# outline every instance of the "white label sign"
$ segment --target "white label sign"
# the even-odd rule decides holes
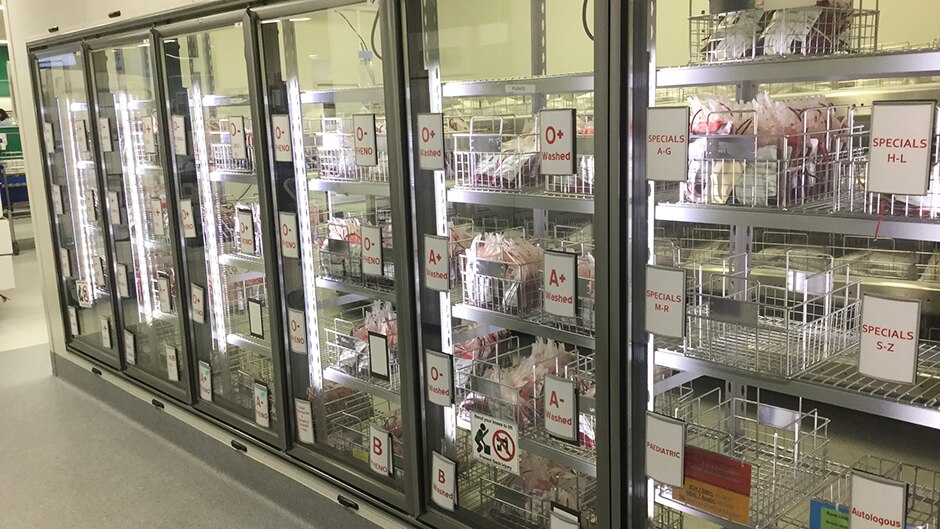
[[[392,449],[391,435],[387,432],[370,425],[370,438],[371,436],[369,463],[373,471],[384,476],[391,476],[393,472]]]
[[[287,115],[274,115],[272,118],[272,132],[274,137],[275,161],[280,162],[293,162],[291,142],[290,123]]]
[[[882,529],[893,528],[902,529],[906,527],[907,501],[907,484],[853,470],[851,478],[851,492],[849,522],[849,529]]]
[[[921,307],[919,300],[897,300],[866,294],[863,296],[859,364],[859,373],[878,379],[909,384],[916,382],[919,342],[919,331]]]
[[[171,288],[169,278],[165,277],[157,277],[158,289],[159,308],[162,312],[171,313],[173,309],[172,305]]]
[[[579,432],[577,398],[575,382],[551,375],[545,375],[543,392],[544,398],[544,423],[546,431],[552,436],[570,442],[577,442],[579,438]]]
[[[87,128],[85,120],[79,119],[74,122],[74,127],[75,139],[79,152],[83,153],[88,151],[88,141]]]
[[[156,132],[155,127],[155,122],[153,117],[142,117],[141,122],[143,137],[144,152],[150,154],[156,153],[156,147],[155,136]]]
[[[282,253],[285,258],[299,258],[299,245],[297,231],[297,217],[295,213],[281,212],[279,214],[281,243]]]
[[[109,118],[98,118],[98,131],[102,152],[112,152],[113,148],[113,144],[112,140],[110,122]]]
[[[199,390],[201,399],[210,402],[213,400],[211,369],[210,364],[204,361],[199,361],[198,366]]]
[[[677,107],[675,108],[650,108],[647,112],[647,120],[648,126],[646,146],[647,164],[647,179],[651,181],[674,182],[685,181],[688,177],[690,107]]]
[[[102,346],[107,349],[111,349],[112,347],[111,325],[109,317],[101,316],[99,319],[101,336]]]
[[[543,308],[547,313],[563,317],[572,318],[576,317],[577,285],[577,255],[571,253],[547,251],[544,253],[543,274]]]
[[[686,442],[686,424],[682,421],[663,415],[652,412],[647,412],[646,423],[647,428],[646,453],[646,473],[648,477],[666,485],[681,487],[684,483],[684,449]]]
[[[53,210],[56,215],[60,215],[64,214],[64,203],[62,191],[62,188],[58,185],[53,184],[51,196],[53,205]]]
[[[196,284],[191,284],[190,288],[191,290],[191,300],[192,320],[197,323],[205,323],[205,304],[204,289]]]
[[[90,284],[84,280],[76,280],[75,282],[76,290],[79,306],[83,308],[91,308],[93,305]]]
[[[184,237],[187,238],[193,238],[197,237],[196,223],[191,199],[185,199],[179,201],[182,228]]]
[[[378,276],[383,276],[382,237],[380,228],[372,226],[362,225],[361,230],[362,242],[361,246],[362,256],[362,273],[365,275]]]
[[[104,285],[104,268],[103,259],[100,257],[94,260],[93,271],[94,276],[96,284],[100,285]]]
[[[813,7],[818,5],[817,0],[764,0],[764,10],[767,11],[781,9],[808,7]]]
[[[68,317],[69,321],[70,329],[72,336],[79,336],[81,333],[80,325],[78,315],[78,310],[72,306],[68,306]]]
[[[186,139],[186,135],[185,116],[174,115],[172,118],[172,130],[175,154],[179,156],[184,156],[188,154],[188,149]]]
[[[116,191],[109,191],[108,194],[109,210],[112,214],[110,220],[113,225],[118,225],[122,224],[121,206],[120,201],[120,194]]]
[[[471,433],[473,441],[472,451],[474,459],[479,460],[499,469],[519,475],[518,431],[516,424],[472,411],[471,418]]]
[[[263,384],[256,382],[254,385],[255,421],[259,425],[266,428],[270,427],[270,418],[269,395],[267,387]]]
[[[417,118],[417,135],[419,139],[419,168],[423,170],[445,170],[443,113],[420,113]]]
[[[565,509],[558,505],[553,504],[551,510],[550,525],[550,529],[580,529],[580,518],[578,514]]]
[[[931,153],[934,140],[934,129],[936,109],[936,102],[919,103],[874,103],[872,112],[871,146],[869,156],[868,192],[917,195],[926,195],[928,188],[928,182],[931,166]]]
[[[46,152],[47,154],[51,154],[55,152],[55,138],[52,123],[44,122],[43,125],[43,133]]]
[[[376,131],[375,114],[358,114],[353,116],[354,139],[355,157],[356,165],[362,167],[373,167],[378,165]]]
[[[425,275],[425,286],[430,289],[441,292],[449,292],[450,288],[449,267],[449,238],[445,236],[429,235],[426,234],[424,238],[425,246],[424,245],[426,258],[424,263]]]
[[[429,402],[442,406],[449,406],[454,403],[453,366],[452,356],[438,352],[428,350],[426,353],[426,383],[427,397]]]
[[[153,231],[155,235],[161,236],[165,235],[165,230],[163,210],[163,204],[161,199],[151,199],[150,203]]]
[[[646,306],[645,311],[647,332],[667,337],[682,338],[685,332],[685,319],[686,305],[685,296],[686,274],[685,270],[653,266],[647,266]]]
[[[457,504],[456,495],[456,463],[436,452],[432,452],[432,458],[431,477],[432,501],[441,508],[453,512]]]
[[[577,173],[576,138],[577,133],[576,122],[576,113],[574,109],[558,109],[556,110],[541,110],[539,114],[540,130],[539,146],[540,158],[539,173],[543,175],[571,175]]]
[[[241,253],[254,255],[256,251],[255,238],[255,232],[252,211],[249,209],[237,209],[239,241],[239,246]]]
[[[302,354],[307,354],[307,349],[305,316],[303,311],[295,309],[288,309],[288,320],[290,344],[289,347],[291,352]]]
[[[84,193],[85,202],[84,205],[86,216],[91,220],[97,220],[98,218],[97,210],[96,205],[96,194],[94,190],[86,190]]]
[[[294,398],[294,404],[298,441],[310,444],[314,443],[314,437],[312,413],[312,407],[310,402],[304,399]]]
[[[251,335],[260,338],[264,338],[263,320],[262,313],[262,303],[257,300],[247,300],[248,312],[249,328]]]
[[[243,117],[233,117],[229,118],[228,127],[231,138],[232,157],[236,160],[245,160],[248,158],[247,151],[245,127],[245,121]]]
[[[119,298],[129,298],[130,294],[128,276],[128,270],[127,266],[121,263],[116,264],[117,271],[117,275],[116,279]]]
[[[178,353],[176,347],[169,345],[165,345],[165,350],[166,362],[168,377],[170,381],[176,382],[180,381],[179,370]]]
[[[126,363],[132,365],[136,365],[137,361],[136,354],[136,337],[133,332],[124,329],[125,359]]]
[[[62,271],[63,277],[71,277],[72,273],[71,266],[71,261],[70,250],[63,248],[59,248],[59,254],[60,264]]]
[[[389,357],[387,336],[369,330],[370,373],[374,377],[388,381],[390,378],[390,357]]]

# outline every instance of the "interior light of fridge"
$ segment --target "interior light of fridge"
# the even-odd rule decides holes
[[[82,172],[78,170],[79,162],[79,150],[76,146],[75,135],[71,124],[73,120],[72,109],[76,108],[76,103],[72,102],[66,97],[65,106],[69,111],[63,113],[60,107],[58,114],[60,118],[60,130],[67,131],[70,143],[73,147],[70,152],[72,161],[73,172],[73,178],[67,180],[72,194],[79,206],[73,209],[73,215],[78,215],[78,224],[81,228],[78,232],[82,244],[76,244],[75,251],[77,262],[78,279],[83,279],[89,282],[91,286],[90,290],[93,299],[97,299],[97,290],[96,279],[93,268],[94,264],[88,253],[90,242],[89,232],[90,227],[87,212],[88,205],[86,202],[84,177]],[[60,117],[64,115],[67,118],[63,121]],[[79,108],[87,108],[82,104]]]
[[[87,104],[83,102],[70,102],[68,106],[70,112],[74,113],[79,112],[83,112],[87,111]]]

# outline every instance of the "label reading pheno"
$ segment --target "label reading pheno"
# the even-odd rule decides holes
[[[299,354],[307,354],[307,344],[305,316],[303,310],[292,309],[288,309],[288,321],[290,342],[289,347],[290,351]]]
[[[180,381],[179,370],[178,353],[176,347],[169,345],[165,345],[165,353],[168,378],[171,381],[176,382]]]
[[[191,300],[192,320],[197,323],[201,324],[205,323],[205,302],[204,289],[196,284],[191,283],[190,289],[191,291]]]
[[[358,114],[353,116],[355,160],[357,166],[362,167],[373,167],[378,165],[376,129],[375,114]]]
[[[193,238],[197,237],[196,223],[191,199],[184,199],[179,201],[180,215],[184,238]]]
[[[256,254],[255,233],[252,211],[249,209],[237,209],[239,248],[241,253],[252,255]]]
[[[266,428],[270,428],[270,416],[269,393],[267,387],[263,384],[255,381],[254,386],[255,420],[255,422],[259,425]]]
[[[361,243],[362,258],[362,272],[364,275],[379,276],[383,275],[384,266],[382,252],[382,246],[381,229],[377,227],[364,225],[361,227],[362,245]]]
[[[272,133],[274,137],[275,159],[276,162],[293,162],[292,155],[290,125],[289,119],[287,115],[272,115]]]
[[[228,123],[228,132],[230,133],[231,141],[232,158],[236,160],[248,160],[246,141],[245,122],[244,117],[230,117]]]
[[[188,149],[186,139],[186,135],[185,116],[173,115],[172,118],[172,130],[174,145],[175,155],[180,156],[184,156],[188,154]]]
[[[213,400],[211,367],[210,364],[204,361],[198,361],[198,367],[199,389],[201,399],[210,402]]]
[[[392,440],[389,432],[370,426],[370,437],[369,464],[373,471],[381,475],[389,476],[393,475],[392,449]]]
[[[283,256],[287,258],[299,258],[299,245],[297,231],[297,214],[289,212],[279,212],[281,247]]]

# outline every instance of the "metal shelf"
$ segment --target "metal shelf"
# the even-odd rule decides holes
[[[309,180],[308,187],[310,190],[339,193],[352,195],[373,196],[390,197],[389,184],[381,182],[369,182],[351,181],[329,180],[311,176]]]
[[[225,170],[212,170],[210,173],[210,181],[236,183],[248,185],[258,185],[258,179],[254,172],[229,171]]]
[[[356,88],[350,88],[331,90],[305,91],[301,93],[301,104],[307,104],[357,103],[376,102],[384,102],[385,96],[383,87]]]
[[[227,337],[227,341],[230,345],[242,348],[270,358],[272,356],[271,349],[271,345],[263,340],[252,336],[244,336],[236,334],[229,334]]]
[[[659,504],[706,521],[726,529],[750,529],[749,525],[742,524],[728,520],[701,510],[659,495],[655,495],[655,502]]]
[[[518,192],[510,193],[452,188],[447,193],[448,201],[458,203],[545,210],[587,214],[594,214],[594,202],[593,197],[566,196],[544,192],[536,192],[532,193]]]
[[[395,303],[396,301],[395,291],[381,291],[358,285],[349,284],[344,282],[318,277],[316,280],[317,287],[336,291],[360,295],[369,299],[380,300]]]
[[[596,464],[586,460],[580,454],[588,450],[578,446],[572,445],[568,448],[563,448],[550,445],[539,441],[527,436],[524,433],[520,435],[519,444],[520,448],[530,454],[533,454],[550,460],[560,465],[567,467],[596,478],[597,474],[596,468]]]
[[[224,265],[236,267],[264,274],[266,272],[263,258],[252,256],[237,254],[223,254],[219,256],[219,262]]]
[[[731,63],[664,68],[658,70],[656,76],[656,88],[723,85],[728,85],[752,81],[763,83],[780,83],[810,81],[835,81],[940,75],[940,50],[922,50],[874,54],[830,56],[826,57],[773,60],[743,61]]]
[[[452,310],[452,316],[458,318],[469,320],[484,324],[488,324],[534,336],[539,336],[577,346],[593,349],[595,348],[595,339],[590,337],[542,325],[529,319],[525,319],[471,306],[464,304],[456,304]]]
[[[230,96],[218,95],[208,95],[203,96],[202,105],[205,107],[241,106],[250,106],[250,96],[246,95],[234,95]]]
[[[393,391],[349,375],[333,368],[327,368],[323,370],[323,375],[326,380],[352,388],[356,390],[365,392],[393,403],[400,404],[400,395]]]
[[[481,81],[447,82],[442,85],[442,97],[485,97],[515,95],[550,94],[589,92],[594,91],[594,78],[593,73],[583,74],[488,80]]]

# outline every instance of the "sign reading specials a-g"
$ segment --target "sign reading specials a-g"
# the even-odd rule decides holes
[[[647,179],[651,181],[669,182],[674,181],[684,181],[688,178],[690,109],[686,107],[649,108],[647,112],[647,133],[646,144],[647,166]]]
[[[577,173],[576,144],[577,129],[576,124],[576,114],[574,109],[558,109],[556,110],[541,110],[539,114],[540,132],[539,144],[540,158],[539,172],[543,175],[572,175]]]
[[[422,113],[417,116],[417,132],[419,143],[419,167],[423,170],[444,170],[444,140],[443,113]]]

